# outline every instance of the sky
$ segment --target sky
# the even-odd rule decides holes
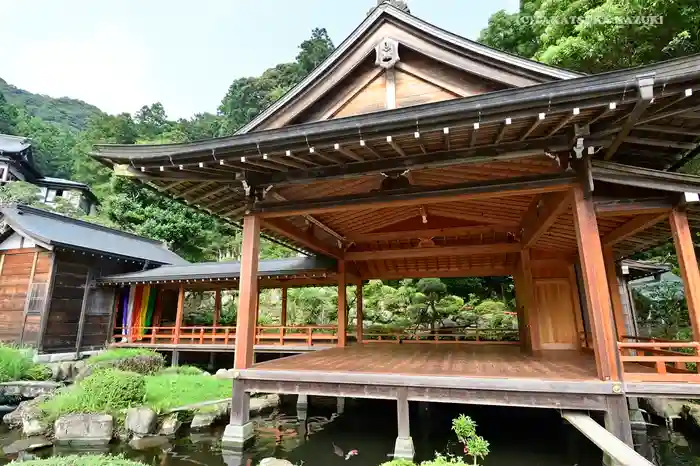
[[[107,1],[85,0],[0,0],[0,78],[22,89],[55,97],[66,96],[83,100],[111,113],[134,112],[144,105],[160,101],[171,118],[189,117],[204,111],[215,112],[232,81],[239,77],[259,75],[266,69],[279,63],[293,61],[298,51],[298,46],[315,27],[325,27],[337,46],[363,19],[376,0],[129,0]],[[444,29],[475,40],[491,14],[501,9],[516,11],[520,0],[407,0],[413,14]]]

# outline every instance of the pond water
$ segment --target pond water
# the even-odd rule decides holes
[[[396,435],[396,403],[374,400],[347,400],[345,413],[339,416],[334,413],[334,400],[312,400],[305,420],[298,420],[295,405],[285,406],[257,420],[258,434],[256,443],[243,453],[221,451],[219,440],[223,432],[223,426],[200,432],[185,432],[169,444],[143,451],[134,450],[123,444],[113,444],[102,452],[120,453],[150,465],[167,466],[244,466],[255,465],[264,457],[273,456],[308,466],[375,466],[390,459]],[[423,404],[411,403],[411,427],[418,461],[433,458],[435,451],[459,453],[460,449],[450,430],[451,419],[462,413],[472,416],[478,424],[478,432],[491,443],[491,453],[483,464],[487,466],[510,466],[515,464],[525,466],[600,466],[602,459],[601,452],[585,438],[562,420],[555,411],[438,404]],[[700,465],[700,442],[679,433],[671,433],[662,427],[650,427],[647,437],[638,439],[646,456],[659,466]],[[35,452],[38,457],[76,453],[76,449],[54,447]],[[334,444],[345,451],[357,449],[360,454],[347,460],[334,454]],[[20,436],[15,432],[2,431],[0,445],[6,445]],[[14,458],[0,458],[0,464],[6,464]]]

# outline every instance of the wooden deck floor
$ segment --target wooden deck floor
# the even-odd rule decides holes
[[[454,344],[426,345],[407,344],[370,344],[328,349],[255,364],[252,369],[268,370],[338,372],[456,376],[499,378],[528,378],[572,380],[596,380],[595,361],[593,355],[572,351],[551,351],[536,355],[523,354],[518,347],[481,345],[477,346]]]

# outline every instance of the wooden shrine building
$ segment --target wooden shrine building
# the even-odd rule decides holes
[[[109,342],[112,330],[112,294],[94,286],[94,280],[102,275],[141,270],[165,264],[188,264],[185,260],[170,251],[159,242],[28,206],[18,205],[0,207],[0,341],[36,347],[39,354],[47,354],[46,358],[73,358],[90,351],[102,349]]]
[[[412,456],[407,407],[409,399],[604,411],[607,428],[625,442],[632,442],[625,396],[700,396],[700,377],[693,363],[700,362],[700,278],[691,229],[700,226],[700,178],[675,171],[696,154],[700,135],[700,56],[692,56],[638,68],[585,76],[503,53],[447,32],[385,2],[373,10],[342,44],[305,79],[233,136],[181,144],[96,146],[94,156],[118,172],[229,221],[243,223],[243,251],[238,283],[240,294],[236,329],[234,409],[224,440],[236,444],[253,435],[246,408],[250,391],[398,399],[397,456]],[[337,320],[337,347],[257,364],[253,362],[259,277],[259,239],[262,232],[310,253],[336,259],[339,317],[346,314],[345,286],[370,279],[512,275],[516,283],[520,345],[474,345],[437,338],[397,344],[349,342],[345,316]],[[675,243],[694,335],[691,342],[645,341],[626,333],[617,261],[672,239]]]

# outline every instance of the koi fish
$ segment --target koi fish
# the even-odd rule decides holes
[[[343,450],[333,443],[334,454],[338,455],[336,456],[344,457],[345,460],[349,460],[350,458],[359,454],[359,451],[355,449],[348,451],[346,455]]]

